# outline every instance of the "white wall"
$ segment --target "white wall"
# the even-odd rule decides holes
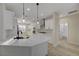
[[[69,30],[68,28],[69,32],[68,37],[69,37],[68,41],[69,43],[78,44],[79,46],[79,13],[77,14],[76,14],[69,16],[64,17],[60,19],[62,22],[68,22],[69,26]]]
[[[53,44],[53,46],[57,46],[59,43],[59,17],[58,13],[55,12],[52,17],[50,22],[50,20],[47,21],[49,22],[45,25],[47,25],[47,28],[52,29],[52,31],[51,34],[52,32],[51,37],[52,37],[49,41],[49,43]],[[52,24],[50,24],[51,21]]]
[[[55,12],[53,15],[54,23],[53,36],[53,41],[52,41],[54,46],[57,46],[59,43],[59,14]]]
[[[14,17],[16,16],[12,16],[9,12],[9,10],[6,14],[5,10],[6,12],[5,5],[4,4],[0,4],[0,42],[3,42],[7,40],[7,35],[8,37],[9,35],[8,39],[9,38],[13,37],[15,33],[14,34],[15,30],[16,20]],[[14,18],[11,18],[12,17]]]

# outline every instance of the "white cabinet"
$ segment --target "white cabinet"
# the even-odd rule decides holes
[[[16,30],[14,30],[15,28],[15,24],[16,26],[15,22],[16,20],[14,14],[15,16],[14,12],[13,12],[6,10],[5,5],[4,4],[0,4],[0,41],[1,43],[7,40],[7,36],[9,38],[13,37],[14,33],[12,33]]]
[[[4,10],[3,13],[3,39],[5,42],[8,38],[9,39],[14,36],[14,32],[13,34],[15,27],[16,24],[14,24],[15,19],[14,14],[13,12],[6,10]]]
[[[5,10],[3,16],[4,21],[3,19],[4,23],[4,28],[5,30],[9,29],[13,29],[13,23],[14,17],[14,13],[10,11]]]
[[[0,55],[5,56],[3,55],[8,56],[44,56],[48,54],[48,40],[51,38],[47,37],[47,35],[40,34],[36,34],[31,37],[27,39],[15,40],[13,39],[15,38],[12,38],[6,41],[1,44],[3,46],[0,46],[0,51],[1,51]]]

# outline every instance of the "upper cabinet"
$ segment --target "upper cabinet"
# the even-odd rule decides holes
[[[3,13],[3,20],[4,28],[5,30],[12,29],[13,29],[13,25],[14,17],[14,13],[10,11],[5,10]]]

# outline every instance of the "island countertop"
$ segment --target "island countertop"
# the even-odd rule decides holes
[[[14,41],[14,38],[12,38],[5,42],[0,45],[6,45],[19,46],[34,46],[45,42],[49,42],[47,41],[51,38],[49,37],[44,34],[34,34],[34,35],[27,39],[21,39],[17,40],[16,38]]]

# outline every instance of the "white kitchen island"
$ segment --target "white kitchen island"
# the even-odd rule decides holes
[[[43,34],[36,34],[31,37],[27,39],[18,39],[20,40],[15,39],[15,40],[12,38],[9,40],[5,42],[0,45],[0,55],[7,56],[44,56],[48,54],[48,40],[51,39]]]

